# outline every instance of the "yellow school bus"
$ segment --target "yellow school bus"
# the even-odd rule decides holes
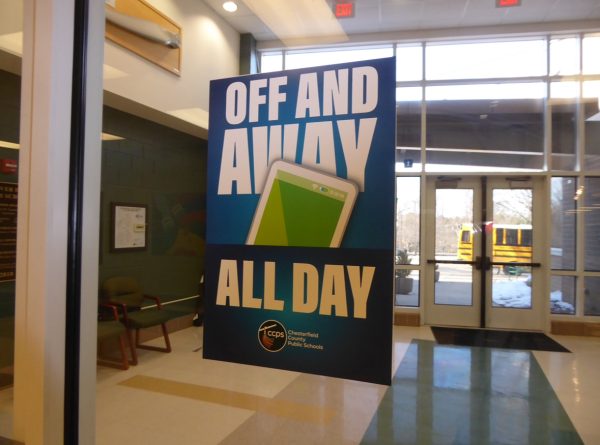
[[[488,230],[487,234],[492,236],[493,248],[493,262],[531,263],[532,254],[532,226],[527,224],[494,224]],[[481,226],[474,228],[472,224],[462,224],[459,231],[457,259],[465,261],[473,261],[473,236],[475,232],[482,230]]]

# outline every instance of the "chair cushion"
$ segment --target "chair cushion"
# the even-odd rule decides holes
[[[145,328],[164,323],[173,318],[175,314],[165,310],[160,310],[156,308],[147,309],[133,312],[128,312],[129,328]]]
[[[112,321],[98,321],[98,331],[97,335],[99,340],[101,340],[112,337],[115,337],[122,334],[125,330],[125,326],[119,321],[114,320]]]

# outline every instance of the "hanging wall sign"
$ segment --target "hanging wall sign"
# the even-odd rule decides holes
[[[395,175],[395,58],[335,65],[211,81],[208,170],[206,271],[206,310],[203,357],[208,358],[386,384],[391,382],[391,365]]]

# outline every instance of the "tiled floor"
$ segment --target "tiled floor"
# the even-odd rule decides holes
[[[527,351],[435,345],[430,328],[394,327],[394,377],[392,387],[201,359],[202,329],[193,327],[172,334],[173,352],[169,354],[140,350],[140,364],[123,371],[98,366],[97,393],[97,441],[98,445],[143,444],[195,445],[312,444],[505,444],[600,445],[600,338],[554,336],[570,353]],[[0,436],[11,429],[12,389],[0,391]]]
[[[574,353],[534,352],[435,345],[429,328],[394,327],[394,381],[391,387],[201,359],[202,328],[191,328],[172,334],[174,351],[170,354],[140,350],[140,365],[125,371],[98,367],[97,404],[97,441],[98,445],[141,444],[244,444],[478,444],[578,444],[600,444],[600,423],[597,419],[600,405],[600,338],[553,337]]]

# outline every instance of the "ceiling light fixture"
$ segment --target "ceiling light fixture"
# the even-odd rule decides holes
[[[237,11],[238,7],[236,3],[232,1],[225,1],[222,6],[225,11],[232,13],[236,11]]]

